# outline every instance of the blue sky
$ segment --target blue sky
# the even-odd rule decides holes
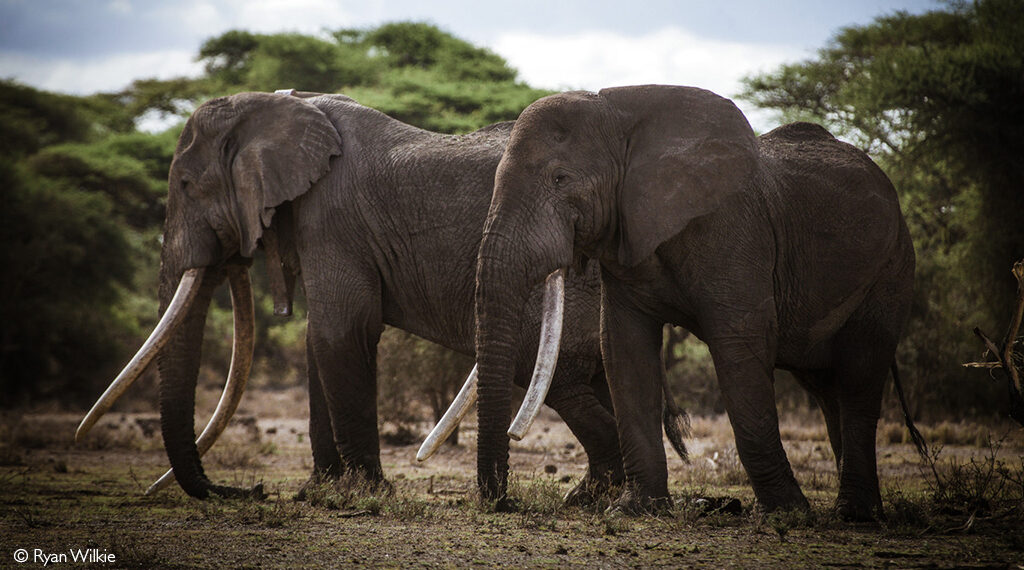
[[[597,89],[618,84],[659,83],[698,85],[732,97],[743,76],[813,56],[843,26],[868,24],[876,17],[900,10],[918,13],[944,6],[935,0],[727,0],[615,0],[506,0],[499,2],[452,0],[370,0],[361,2],[317,0],[0,0],[0,76],[49,90],[80,94],[121,89],[138,78],[167,78],[200,72],[194,58],[203,40],[234,28],[263,32],[296,31],[313,34],[344,27],[366,27],[397,20],[428,21],[460,37],[498,52],[520,71],[520,78],[537,87]]]

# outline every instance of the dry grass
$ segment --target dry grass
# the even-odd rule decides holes
[[[118,566],[261,567],[417,566],[586,566],[819,567],[825,564],[852,566],[1011,566],[1024,564],[1024,547],[1018,531],[1024,523],[1024,432],[960,423],[920,426],[938,454],[931,463],[923,463],[909,444],[894,440],[902,425],[882,423],[879,433],[879,465],[888,520],[880,525],[851,525],[838,520],[829,511],[836,492],[835,463],[819,414],[782,414],[782,435],[794,471],[813,507],[812,513],[762,513],[755,508],[745,472],[738,461],[728,420],[721,416],[692,418],[691,463],[684,463],[669,452],[670,488],[677,505],[663,516],[632,518],[606,514],[602,509],[564,508],[560,499],[584,474],[587,458],[562,423],[546,411],[526,441],[512,445],[510,493],[520,506],[518,513],[497,513],[477,499],[475,488],[475,429],[470,421],[459,447],[446,446],[427,465],[414,462],[415,445],[383,445],[382,462],[392,487],[388,492],[350,477],[313,489],[305,503],[290,500],[312,469],[305,416],[262,415],[270,397],[247,395],[241,421],[232,425],[204,463],[213,480],[245,487],[262,481],[270,495],[266,501],[192,501],[175,488],[148,498],[141,491],[166,468],[158,431],[152,433],[152,415],[112,415],[81,447],[70,444],[78,416],[7,416],[0,418],[0,467],[0,552],[8,560],[15,548],[42,548],[52,552],[89,544],[118,554]],[[743,509],[739,515],[706,514],[701,498],[739,498]],[[294,397],[276,392],[277,404],[295,401]],[[986,446],[973,445],[982,434]]]

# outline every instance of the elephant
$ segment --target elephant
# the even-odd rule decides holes
[[[740,458],[760,506],[767,511],[809,508],[782,447],[774,398],[773,370],[790,370],[821,406],[839,474],[838,512],[849,519],[868,519],[882,513],[874,443],[883,390],[911,304],[915,256],[893,184],[866,154],[811,123],[790,123],[757,138],[740,110],[730,100],[695,87],[648,85],[556,94],[534,101],[517,119],[499,166],[479,252],[476,295],[480,454],[507,424],[508,387],[517,340],[508,333],[519,329],[517,310],[539,281],[563,279],[566,273],[596,259],[601,265],[601,344],[627,480],[612,508],[627,514],[662,510],[670,504],[665,453],[652,411],[663,405],[657,379],[665,374],[659,358],[665,322],[684,327],[708,345]],[[480,492],[500,496],[503,482],[485,475]],[[550,380],[541,377],[531,392]],[[908,428],[919,438],[907,413]]]
[[[308,304],[307,351],[310,416],[309,433],[314,462],[310,483],[355,471],[374,484],[387,485],[380,461],[376,395],[376,349],[385,323],[469,355],[474,353],[474,279],[477,253],[498,163],[513,123],[498,123],[465,135],[442,135],[412,127],[344,96],[289,91],[274,93],[243,93],[211,100],[198,107],[185,124],[171,165],[159,280],[161,320],[150,339],[83,420],[76,437],[81,438],[154,357],[159,365],[161,430],[175,480],[192,497],[260,495],[262,491],[216,485],[205,475],[200,457],[222,431],[242,394],[252,358],[252,298],[247,269],[258,249],[265,249],[276,314],[290,315],[296,281],[300,279]],[[546,402],[561,415],[588,454],[588,473],[566,500],[588,501],[592,492],[624,479],[612,409],[599,354],[599,271],[596,264],[575,274],[567,285],[562,365]],[[194,399],[203,327],[211,296],[226,277],[230,283],[235,317],[235,347],[225,393],[206,431],[194,442]],[[540,323],[539,287],[536,302],[524,308],[517,359],[530,364]],[[527,376],[515,377],[524,386]]]

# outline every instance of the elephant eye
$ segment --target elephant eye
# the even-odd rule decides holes
[[[180,187],[183,194],[193,199],[197,198],[196,192],[197,188],[195,184],[191,180],[185,179],[180,180]]]
[[[556,173],[553,177],[553,182],[556,187],[561,187],[565,185],[569,182],[569,177],[567,174],[559,172],[561,173]]]

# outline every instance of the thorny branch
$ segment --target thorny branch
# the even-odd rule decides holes
[[[996,361],[974,362],[964,364],[965,367],[995,369],[1002,369],[1007,376],[1010,395],[1010,416],[1024,426],[1024,397],[1022,397],[1021,368],[1024,368],[1024,354],[1015,355],[1015,350],[1019,348],[1021,344],[1018,338],[1024,312],[1024,259],[1014,264],[1011,271],[1018,283],[1017,302],[1008,328],[1002,342],[1002,347],[998,346],[984,333],[979,328],[975,328],[974,332],[986,346],[988,353],[995,357]]]

